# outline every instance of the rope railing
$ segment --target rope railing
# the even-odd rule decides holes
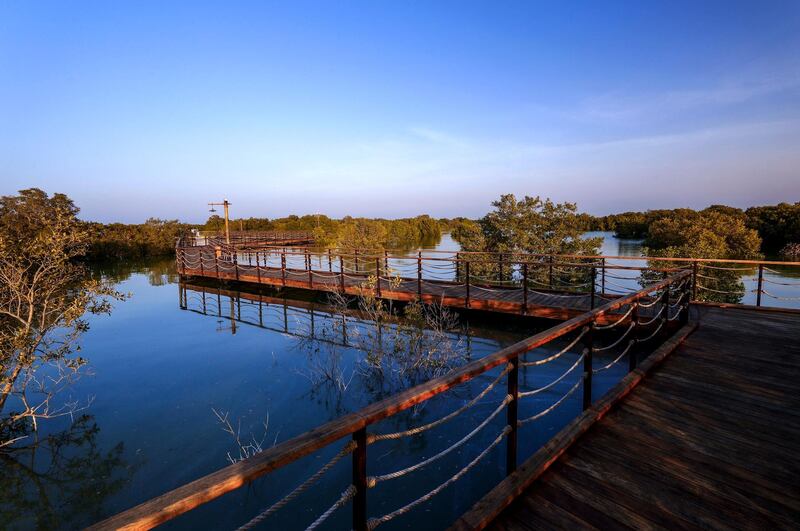
[[[580,388],[583,382],[583,379],[578,379],[574,385],[561,397],[553,404],[544,410],[529,417],[519,420],[518,423],[520,426],[539,419],[542,418],[554,410],[563,403]]]
[[[557,359],[567,352],[568,352],[590,331],[590,327],[584,327],[574,340],[571,342],[557,353],[540,360],[530,361],[521,361],[520,366],[537,366],[545,364]]]
[[[625,349],[621,351],[619,355],[609,363],[593,370],[594,373],[598,373],[609,369],[614,366],[627,355],[628,355],[632,347],[637,343],[637,339],[630,339]]]
[[[514,399],[511,395],[507,395],[491,414],[485,418],[482,422],[471,431],[459,440],[431,457],[413,465],[394,472],[376,476],[368,477],[367,483],[370,488],[382,482],[398,478],[425,467],[429,464],[438,460],[464,444],[479,432],[503,411],[508,403]]]
[[[366,525],[366,529],[372,530],[396,517],[406,513],[415,507],[431,499],[440,492],[453,483],[461,478],[479,462],[507,436],[511,433],[512,427],[506,426],[498,436],[477,456],[469,463],[446,481],[424,495],[394,511],[378,518],[371,518]]]
[[[286,505],[301,494],[306,491],[315,483],[342,458],[355,450],[357,444],[353,441],[350,441],[329,461],[314,474],[291,492],[245,524],[239,527],[237,531],[246,531],[254,527]]]
[[[638,303],[630,304],[630,308],[621,316],[615,321],[609,324],[605,325],[596,325],[595,328],[597,330],[608,330],[614,328],[622,323],[625,319],[631,315],[635,308],[639,307]]]
[[[421,426],[398,432],[382,434],[368,434],[367,442],[369,443],[386,440],[394,440],[406,437],[417,435],[443,424],[459,415],[469,409],[489,393],[502,379],[511,369],[511,365],[505,367],[497,377],[492,382],[470,401],[460,408],[437,420]]]
[[[357,493],[357,488],[351,484],[342,493],[337,501],[328,509],[322,514],[310,525],[306,529],[306,531],[312,531],[318,527],[337,510],[342,507],[354,498]]]
[[[595,352],[603,352],[611,350],[621,343],[634,329],[637,325],[637,321],[631,321],[629,326],[621,335],[621,336],[612,343],[606,346],[602,347],[596,347],[592,350]]]
[[[670,284],[678,285],[692,273],[687,271],[678,273],[629,295],[620,297],[515,344],[465,364],[442,376],[406,390],[283,442],[250,457],[104,521],[94,527],[104,529],[130,526],[148,529],[277,469],[285,466],[352,435],[352,442],[345,444],[333,458],[279,500],[250,519],[244,528],[262,522],[305,492],[346,455],[351,455],[353,462],[352,478],[347,489],[310,525],[311,530],[318,527],[339,509],[352,502],[353,528],[359,531],[374,528],[412,510],[427,501],[462,477],[506,437],[506,470],[509,474],[516,468],[519,428],[544,417],[562,405],[582,387],[584,410],[592,404],[593,355],[608,351],[622,344],[622,338],[607,347],[595,347],[596,335],[607,332],[597,328],[599,319],[612,318],[617,325],[627,318],[629,323],[639,322],[636,315],[629,312],[638,307],[639,300],[653,296],[663,297],[667,308]],[[489,396],[505,380],[507,388],[502,400],[469,432],[422,461],[396,471],[378,475],[367,475],[367,456],[368,447],[378,442],[420,435],[451,421]],[[375,486],[412,473],[448,456],[459,455],[455,450],[463,447],[504,412],[506,426],[492,442],[464,467],[436,487],[402,507],[379,517],[367,518],[366,499],[368,491]],[[495,368],[502,368],[489,384],[481,387],[470,400],[443,417],[407,430],[381,434],[372,432],[371,426],[473,380]],[[530,367],[535,371],[571,351],[579,342],[583,345],[580,353],[568,368],[537,389],[519,391],[519,367]],[[538,396],[537,403],[577,372],[577,379],[564,394],[536,414],[520,419],[517,413],[519,400]],[[573,339],[556,353],[546,353],[543,359],[527,361],[522,359],[527,353],[546,348],[569,337]],[[630,342],[627,348],[613,355],[615,359],[596,370],[605,370],[626,355],[632,360]],[[662,318],[658,328],[637,345],[671,329],[667,320]],[[688,297],[677,308],[681,324],[688,320]],[[631,323],[621,337],[631,333]],[[689,290],[689,284],[683,283],[683,290]]]
[[[535,395],[550,389],[559,383],[576,369],[581,362],[583,362],[585,357],[589,351],[589,349],[585,348],[578,357],[572,366],[567,369],[567,370],[554,380],[544,386],[531,390],[517,393],[519,397],[526,397]]]

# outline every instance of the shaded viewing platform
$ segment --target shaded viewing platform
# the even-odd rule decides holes
[[[181,306],[187,307],[187,288],[197,293],[206,314],[206,287],[188,284],[194,276],[212,281],[248,283],[401,300],[421,300],[446,306],[561,319],[550,328],[282,442],[251,457],[190,482],[96,524],[95,529],[147,529],[161,524],[263,477],[272,504],[240,516],[243,526],[268,528],[274,512],[290,513],[299,528],[349,528],[365,531],[387,524],[410,525],[442,500],[441,491],[467,485],[477,493],[461,504],[445,524],[455,529],[798,529],[800,516],[800,309],[764,307],[764,298],[777,294],[774,286],[795,290],[800,282],[768,276],[771,267],[798,267],[800,263],[646,258],[647,266],[607,263],[608,258],[460,253],[441,258],[384,253],[263,247],[246,253],[236,247],[187,245],[177,249],[177,265],[182,278]],[[402,413],[453,391],[463,398],[430,419],[409,418],[410,426],[396,432]],[[741,271],[752,273],[758,296],[756,307],[703,299],[742,292]],[[418,462],[401,468],[399,456],[379,463],[376,458],[423,439],[434,447]],[[304,459],[312,459],[315,472],[286,484],[269,483],[271,473]],[[327,505],[300,512],[301,498],[326,472],[334,485],[320,494]],[[548,441],[524,444],[554,411],[565,412]],[[260,294],[241,298],[252,303],[250,320],[262,325],[265,303],[275,302]],[[490,483],[475,483],[475,468],[503,473]],[[228,309],[231,321],[244,319],[231,298]],[[406,476],[413,478],[412,491],[395,480]],[[331,473],[338,461],[350,464]],[[780,300],[792,300],[785,290]]]

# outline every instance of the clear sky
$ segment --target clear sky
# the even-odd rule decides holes
[[[139,222],[151,216],[201,222],[208,214],[205,202],[228,198],[234,216],[280,216],[295,212],[394,217],[429,213],[436,216],[481,216],[501,193],[539,195],[578,203],[581,210],[599,214],[626,210],[725,203],[738,206],[800,200],[800,1],[732,1],[450,2],[424,1],[236,2],[56,1],[4,0],[0,2],[0,195],[33,186],[69,194],[89,220]]]

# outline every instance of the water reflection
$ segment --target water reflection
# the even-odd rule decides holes
[[[217,331],[236,334],[238,325],[245,324],[284,334],[299,340],[312,340],[345,347],[363,347],[364,343],[359,338],[384,335],[384,328],[395,329],[396,323],[380,323],[360,317],[357,310],[343,312],[323,303],[241,291],[184,282],[179,282],[179,307],[184,310],[217,318]],[[523,337],[517,332],[471,327],[465,322],[462,329],[446,332],[451,341],[463,343],[467,358],[472,359],[476,353],[486,353],[487,349],[497,349],[498,342],[507,343]]]
[[[36,529],[79,528],[92,523],[104,515],[104,505],[108,498],[121,491],[127,486],[137,467],[125,460],[123,442],[104,450],[98,441],[99,428],[92,415],[78,416],[65,430],[47,435],[31,434],[22,443],[0,448],[0,468],[2,472],[2,487],[0,491],[0,522],[4,528]]]
[[[124,261],[102,262],[93,263],[89,269],[89,274],[93,277],[116,283],[127,281],[136,274],[146,275],[148,282],[151,286],[161,286],[178,283],[179,279],[174,257],[156,258]]]

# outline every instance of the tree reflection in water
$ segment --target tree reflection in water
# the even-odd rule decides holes
[[[122,441],[108,451],[102,450],[97,440],[100,429],[91,415],[82,415],[75,418],[68,428],[60,432],[39,438],[34,432],[23,441],[34,441],[0,448],[0,476],[2,480],[0,491],[0,521],[4,529],[44,529],[79,528],[99,520],[109,512],[103,508],[107,499],[121,490],[129,482],[138,466],[127,463],[123,458],[124,451]],[[14,433],[12,439],[26,434]]]

